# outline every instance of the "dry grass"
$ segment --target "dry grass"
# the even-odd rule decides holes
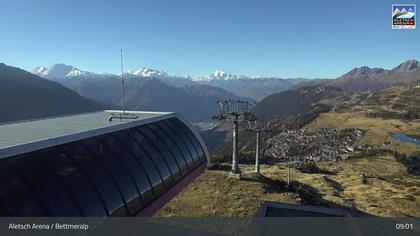
[[[329,177],[341,185],[343,191],[339,192],[339,197],[347,203],[352,205],[358,209],[373,215],[384,216],[420,216],[420,176],[407,175],[407,170],[405,166],[395,161],[393,157],[387,156],[383,157],[366,158],[361,158],[339,162],[333,165],[323,163],[325,168],[331,171],[337,171],[337,175]],[[366,175],[366,184],[363,184],[361,174]],[[328,199],[332,194],[330,193],[325,195]]]
[[[303,173],[297,170],[292,169],[291,173],[292,179],[317,190],[315,198],[322,198],[321,204],[326,205],[351,208],[373,215],[382,216],[420,216],[420,177],[408,175],[405,166],[395,161],[393,157],[387,156],[358,158],[331,163],[319,163],[319,167],[336,173],[332,175]],[[252,176],[253,165],[241,165],[241,169],[249,179],[245,180],[236,180],[227,177],[228,171],[210,170],[201,176],[157,213],[156,216],[175,216],[192,217],[225,216],[229,217],[236,216],[253,216],[265,200],[299,204],[301,196],[297,193],[289,192],[285,189],[272,190],[262,181],[258,181]],[[282,183],[287,179],[287,168],[283,165],[262,165],[262,174],[272,180]],[[366,182],[363,182],[361,174],[366,175]]]
[[[297,195],[292,193],[280,191],[272,191],[272,189],[250,173],[243,173],[247,180],[239,180],[228,178],[228,171],[208,170],[198,178],[162,209],[155,216],[171,216],[194,217],[202,217],[221,216],[225,217],[242,216],[252,216],[256,214],[261,204],[267,200],[273,200],[282,202],[295,203]]]
[[[386,156],[366,159],[362,158],[353,159],[334,163],[319,163],[320,167],[335,173],[335,175],[313,174],[302,173],[296,170],[292,171],[292,178],[317,189],[322,196],[324,200],[346,207],[355,208],[360,211],[373,215],[382,216],[420,216],[420,177],[416,176],[408,175],[405,166],[395,161],[393,157]],[[284,167],[277,167],[277,170],[273,168],[268,168],[268,175],[286,176],[288,170]],[[363,173],[366,177],[367,181],[364,185],[362,178]]]

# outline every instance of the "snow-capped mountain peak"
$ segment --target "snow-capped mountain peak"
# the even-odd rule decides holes
[[[55,79],[78,78],[82,78],[91,77],[95,75],[97,75],[96,74],[86,71],[84,71],[75,67],[61,63],[59,64],[55,64],[48,68],[44,66],[38,66],[32,70],[32,73],[47,79]]]
[[[49,69],[47,67],[43,66],[39,66],[35,67],[32,71],[32,73],[40,76],[43,77],[49,73]]]
[[[50,67],[48,75],[46,75],[46,77],[51,78],[60,78],[71,77],[67,75],[76,68],[75,67],[60,63],[61,64],[55,64]]]
[[[209,78],[214,79],[229,80],[243,78],[243,76],[239,76],[226,72],[218,70],[209,75]]]
[[[120,74],[108,74],[110,73],[102,74],[93,73],[91,72],[82,70],[73,66],[68,65],[62,63],[58,64],[54,64],[48,68],[44,66],[38,66],[31,71],[32,73],[44,78],[49,79],[61,79],[76,78],[80,79],[90,78],[109,77],[120,76]],[[129,71],[125,73],[129,78],[141,77],[146,78],[156,78],[160,79],[167,78],[171,78],[174,76],[171,76],[165,72],[143,67],[143,68],[133,71]]]
[[[216,71],[207,76],[203,77],[196,78],[195,80],[199,81],[203,81],[220,80],[231,80],[247,78],[249,77],[235,75],[230,73],[219,70],[216,70]]]
[[[149,78],[165,78],[170,76],[165,72],[163,71],[153,70],[155,69],[145,68],[143,66],[143,68],[133,71],[129,71],[128,74],[140,77]]]
[[[86,71],[83,71],[79,69],[75,68],[74,68],[65,76],[70,77],[81,77],[89,75],[90,73]]]

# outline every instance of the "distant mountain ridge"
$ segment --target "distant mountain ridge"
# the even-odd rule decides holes
[[[202,81],[221,80],[229,80],[246,79],[250,79],[251,77],[244,76],[240,75],[236,75],[226,72],[218,70],[216,70],[216,71],[208,75],[209,76],[198,77],[193,80],[198,81]]]
[[[420,79],[420,65],[418,61],[414,60],[409,60],[391,69],[376,68],[372,68],[365,66],[355,68],[335,79],[307,79],[303,78],[285,79],[277,77],[264,77],[260,76],[252,77],[241,75],[237,75],[218,70],[206,76],[194,78],[187,76],[173,76],[163,71],[147,68],[142,68],[137,70],[129,71],[124,74],[125,78],[130,79],[160,79],[168,85],[178,88],[183,88],[186,86],[195,86],[198,84],[206,85],[223,89],[239,97],[246,97],[258,101],[269,95],[291,89],[309,86],[331,86],[340,88],[346,91],[352,91],[356,92],[376,90],[387,88],[397,85],[407,85],[415,83]],[[75,67],[62,64],[56,64],[49,68],[42,66],[35,68],[32,72],[45,78],[62,82],[67,84],[72,83],[66,79],[75,79],[80,80],[87,79],[92,80],[113,78],[118,80],[120,75],[116,74],[99,74],[81,70]]]
[[[82,97],[75,92],[67,88],[56,82],[45,80],[40,77],[23,70],[0,63],[0,93],[3,97],[0,100],[0,111],[1,109],[0,123],[7,122],[39,118],[62,115],[100,110],[114,107],[107,107],[103,104]]]
[[[248,97],[258,101],[271,94],[287,90],[292,86],[303,81],[308,80],[303,78],[285,79],[277,77],[268,77],[258,76],[252,77],[241,75],[236,75],[226,72],[218,70],[208,76],[195,78],[194,81],[198,83],[211,85],[217,87],[222,88],[239,96],[244,97]]]
[[[79,68],[61,63],[55,64],[49,67],[42,66],[38,66],[34,68],[31,72],[36,75],[40,76],[44,78],[54,80],[73,79],[87,79],[85,78],[94,79],[100,78],[119,77],[121,74],[115,74],[105,73],[103,74],[95,73],[79,69]],[[172,78],[176,76],[171,76],[165,72],[147,68],[141,68],[133,71],[129,71],[125,73],[126,78],[142,77],[145,78]]]
[[[38,66],[34,68],[31,72],[34,74],[47,79],[56,80],[68,78],[89,78],[100,77],[104,75],[102,75],[82,70],[75,67],[61,63],[59,64],[55,64],[48,68],[44,66]]]
[[[340,88],[346,91],[359,92],[380,90],[399,85],[411,85],[420,83],[420,62],[416,60],[409,60],[391,69],[376,68],[372,68],[365,66],[355,68],[335,79],[313,80],[309,80],[295,85],[293,88],[296,88],[308,86],[332,86]]]
[[[125,79],[160,79],[165,81],[169,85],[177,87],[181,87],[187,84],[199,84],[208,85],[221,88],[240,97],[247,97],[255,100],[259,100],[273,93],[280,92],[286,90],[295,84],[307,80],[302,78],[292,79],[284,79],[277,77],[267,77],[259,76],[253,77],[241,75],[237,75],[218,70],[206,76],[192,78],[189,76],[177,76],[171,75],[163,71],[144,67],[137,70],[132,70],[124,73]],[[73,66],[62,64],[56,64],[48,68],[44,66],[39,66],[33,69],[32,72],[33,73],[47,79],[55,80],[61,82],[68,79],[100,79],[119,78],[120,74],[100,74],[81,70]]]
[[[121,74],[102,73],[97,73],[86,71],[70,65],[59,63],[60,64],[55,64],[49,67],[43,66],[37,66],[30,72],[46,79],[54,80],[77,79],[82,79],[115,78],[120,78]],[[187,77],[177,76],[173,76],[163,71],[144,67],[136,70],[131,70],[124,73],[125,79],[140,78],[152,78],[161,79],[172,78],[170,79],[179,78],[189,78]]]
[[[371,68],[367,66],[361,66],[363,67],[358,67],[353,69],[342,76],[370,76],[374,75],[379,74],[385,71],[385,69],[381,68]]]
[[[409,60],[393,68],[391,71],[396,72],[404,72],[419,69],[420,67],[420,62],[416,60]]]
[[[271,94],[281,92],[290,89],[294,85],[307,80],[305,79],[290,79],[268,78],[253,79],[249,78],[243,78],[241,79],[219,80],[218,79],[205,81],[198,81],[202,84],[206,84],[222,88],[239,96],[245,97],[249,97],[253,99],[258,101]]]
[[[136,76],[146,78],[164,78],[173,77],[171,76],[165,72],[143,67],[143,68],[133,71],[129,71],[127,74],[130,76]]]

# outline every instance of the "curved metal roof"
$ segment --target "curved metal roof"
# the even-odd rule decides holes
[[[8,144],[0,150],[3,156],[0,160],[0,216],[148,216],[153,214],[202,172],[209,160],[209,155],[201,137],[192,125],[181,117],[173,113],[133,112],[139,115],[138,119],[108,121],[108,112],[96,112],[92,113],[7,124],[1,128],[10,131],[16,141]],[[3,141],[7,140],[8,135],[2,135]]]
[[[177,117],[194,132],[195,135],[198,136],[201,144],[205,145],[199,134],[191,124],[181,116],[175,113],[169,112],[133,111],[125,111],[131,114],[138,114],[138,119],[113,119],[113,121],[108,121],[109,113],[117,113],[123,111],[113,110],[106,110],[95,112],[78,114],[17,122],[0,124],[0,159],[20,154],[82,139],[98,135],[116,131],[172,117]],[[209,163],[209,154],[206,150],[206,158]]]

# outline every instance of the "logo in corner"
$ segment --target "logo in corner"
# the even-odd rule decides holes
[[[416,20],[416,8],[415,4],[393,4],[392,7],[392,29],[415,29],[416,23],[415,18]]]

